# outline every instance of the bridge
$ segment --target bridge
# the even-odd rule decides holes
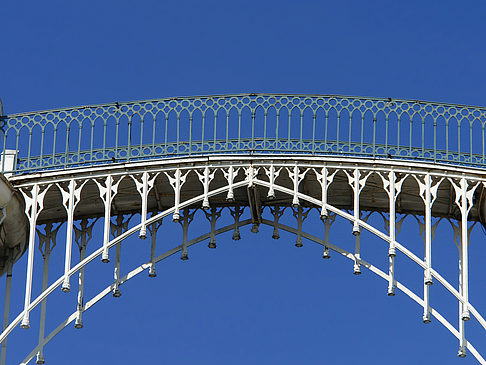
[[[486,364],[481,354],[466,337],[467,322],[474,320],[486,330],[486,321],[469,299],[468,252],[471,230],[486,226],[485,141],[486,108],[423,101],[318,95],[240,94],[173,98],[83,106],[1,116],[0,147],[2,151],[0,190],[0,271],[5,287],[0,365],[7,362],[7,338],[14,331],[38,331],[38,342],[26,345],[26,356],[22,359],[9,359],[9,363],[45,362],[44,347],[67,326],[83,329],[85,314],[107,295],[121,296],[123,284],[141,273],[156,277],[156,263],[174,255],[188,261],[192,245],[205,242],[211,250],[217,247],[217,236],[230,232],[234,240],[240,240],[240,230],[247,225],[254,234],[263,226],[272,227],[274,240],[284,231],[295,235],[295,247],[302,247],[307,242],[322,246],[323,260],[337,254],[348,258],[356,275],[366,269],[385,280],[384,292],[391,297],[399,290],[422,307],[422,321],[429,324],[435,318],[458,340],[458,356],[463,357],[470,353],[482,364]],[[432,256],[436,229],[448,223],[453,233],[449,243],[457,246],[457,266],[452,269],[459,285],[454,285],[434,267]],[[77,293],[71,314],[58,320],[57,328],[46,334],[47,299],[60,291]],[[94,261],[106,263],[113,272],[113,278],[94,296],[85,298],[85,283]],[[431,305],[431,287],[441,285],[457,302],[458,316],[448,319]],[[414,291],[397,279],[397,257],[406,258],[423,273],[420,292]],[[382,268],[362,256],[362,234],[364,230],[380,240],[388,267]],[[145,239],[138,247],[147,258],[128,270],[122,251],[123,246],[138,238]],[[336,221],[348,221],[353,250],[342,248],[330,239]],[[171,220],[181,226],[180,242],[170,248],[160,244],[157,236]],[[398,238],[403,221],[416,220],[422,246]],[[54,249],[63,251],[62,274],[49,279],[50,256]],[[13,311],[10,304],[13,284],[23,287],[23,305]],[[198,237],[189,235],[196,219],[208,229]],[[384,224],[378,226],[370,216],[381,216]],[[33,324],[30,315],[39,311],[39,321]],[[287,225],[282,218],[294,218],[294,225]],[[26,265],[21,268],[19,258],[27,256]],[[37,295],[33,289],[36,283],[42,288]]]

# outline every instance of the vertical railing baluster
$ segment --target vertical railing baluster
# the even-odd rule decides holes
[[[352,137],[352,109],[348,110],[349,116],[349,127],[348,134],[348,146],[349,150],[348,153],[351,153],[352,147],[352,141],[351,143]]]
[[[373,158],[375,158],[376,150],[376,124],[377,120],[376,118],[376,114],[373,113],[373,137],[372,141],[373,145]]]
[[[291,135],[291,119],[293,107],[291,110],[289,107],[288,114],[288,121],[287,140],[290,147]]]
[[[409,157],[412,157],[412,143],[413,125],[413,114],[411,115],[409,115],[410,120],[409,137]]]
[[[190,112],[189,117],[189,155],[193,154],[192,153],[192,138],[193,120],[193,114],[194,113]]]
[[[106,144],[107,126],[107,118],[109,117],[105,117],[104,119],[103,117],[103,143],[102,147],[103,159],[106,159]],[[80,139],[81,141],[81,136],[82,126],[80,123]],[[155,137],[155,132],[154,135]]]
[[[144,122],[144,114],[140,113],[140,144],[138,156],[139,159],[143,157],[143,140]]]
[[[312,137],[312,153],[314,156],[315,152],[315,142],[316,124],[316,110],[314,110],[313,113],[313,120]]]
[[[87,120],[89,120],[91,124],[90,133],[90,162],[92,163],[94,160],[94,156],[93,158],[94,152],[94,133],[95,123],[95,119],[88,118],[90,119]]]
[[[27,165],[30,169],[30,164],[31,148],[32,132],[32,128],[29,128],[29,139],[28,150]]]
[[[264,125],[263,138],[263,142],[262,149],[265,150],[265,148],[267,145],[267,124],[268,108],[265,108],[264,111]]]
[[[39,167],[42,167],[43,155],[43,148],[45,132],[45,128],[44,124],[41,128],[41,145],[39,163]],[[4,152],[2,159],[2,173],[4,169],[3,166],[3,162],[5,159],[5,154]]]
[[[217,131],[217,115],[220,109],[218,108],[214,115],[214,121],[213,138],[213,151],[216,151],[216,147]]]
[[[389,114],[385,114],[385,154],[388,155],[388,139],[389,121]]]
[[[82,131],[82,123],[78,121],[78,140],[77,159],[77,163],[80,164],[81,162],[81,156],[80,158],[81,150]],[[104,156],[104,145],[103,147],[103,158]]]
[[[119,130],[120,116],[118,115],[115,116],[116,120],[115,137],[115,149],[114,154],[115,152],[115,158],[118,159],[118,140]]]
[[[204,150],[204,142],[205,126],[205,113],[203,113],[202,123],[201,140],[202,148],[201,152],[205,151]]]
[[[228,148],[229,140],[229,118],[230,110],[226,110],[226,134],[225,138],[226,138],[225,142],[226,144],[226,148]]]
[[[399,157],[400,155],[400,127],[401,115],[396,114],[397,118],[397,153]]]
[[[445,125],[446,131],[445,129],[446,135],[446,158],[448,161],[449,157],[449,120],[450,119],[446,118]]]
[[[434,136],[434,155],[433,160],[434,158],[434,163],[436,163],[437,155],[437,119],[435,116],[433,120]]]
[[[424,116],[419,114],[421,119],[421,138],[422,154],[422,158],[424,158],[425,154],[425,120]]]
[[[241,109],[238,109],[238,145],[237,149],[240,150],[241,148],[241,113],[242,113]]]
[[[461,160],[461,139],[460,135],[461,127],[460,129],[461,122],[458,118],[457,120],[458,124],[457,129],[458,127],[457,137],[458,145],[457,149],[458,155],[458,162],[462,161]]]
[[[276,109],[276,128],[275,133],[276,143],[278,143],[279,137],[279,125],[280,113],[280,109]],[[275,147],[278,148],[278,146]]]
[[[254,149],[255,147],[255,109],[251,110],[251,149]]]
[[[483,123],[481,123],[482,133],[482,164],[486,163],[485,162],[485,124]]]
[[[20,134],[20,130],[17,130],[16,135],[16,145],[15,150],[17,154],[19,151],[19,144]],[[29,169],[28,165],[27,167],[27,171]]]
[[[299,143],[299,147],[302,152],[303,152],[303,122],[304,110],[300,110],[300,126]]]
[[[337,110],[336,128],[336,137],[337,151],[335,152],[339,152],[340,150],[339,143],[340,145],[340,118],[341,110]]]
[[[127,142],[128,144],[127,149],[127,153],[126,160],[129,162],[131,158],[131,135],[132,123],[133,115],[127,115],[128,123]]]
[[[470,142],[470,162],[472,162],[473,146],[473,135],[472,130],[473,126],[473,122],[470,122],[470,133],[469,137],[470,139],[469,144]]]
[[[360,135],[361,141],[360,139],[361,145],[360,150],[361,154],[363,154],[364,138],[364,124],[365,114],[361,111],[360,110],[361,116],[361,137]]]
[[[329,112],[330,111],[326,110],[325,115],[325,138],[324,140],[325,148],[326,153],[328,149],[327,143],[328,137],[328,118]]]
[[[68,164],[69,145],[69,144],[70,124],[67,124],[66,127],[66,135],[65,142],[64,161],[64,168],[66,168]]]
[[[3,128],[0,128],[0,132],[3,134],[2,143],[2,158],[1,160],[2,166],[1,170],[2,174],[5,173],[5,166],[6,152],[7,136],[7,132],[4,132]],[[14,171],[15,169],[15,164],[14,166]]]
[[[154,155],[155,155],[155,145],[156,127],[156,120],[157,114],[153,112],[151,112],[152,118],[152,139],[151,154]]]

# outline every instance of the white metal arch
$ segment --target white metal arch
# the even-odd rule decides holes
[[[75,311],[62,322],[46,337],[42,343],[38,344],[19,365],[26,365],[35,357],[37,353],[59,333],[76,319],[77,312]],[[354,254],[320,238],[305,232],[300,233],[310,241],[325,246],[351,260],[355,262],[356,258]],[[114,284],[112,283],[86,303],[84,312],[90,309],[98,302],[107,295],[113,291]],[[137,267],[120,279],[120,285],[126,282],[145,271],[150,269],[151,262],[149,261]],[[431,314],[457,338],[459,339],[460,333],[438,312],[431,307]],[[376,275],[388,281],[388,275],[378,268],[363,259],[358,258],[359,263]],[[421,306],[424,305],[423,300],[404,285],[396,280],[396,287]],[[251,219],[247,219],[236,224],[230,224],[215,231],[216,236],[225,233],[233,229],[237,226],[240,228],[251,224]],[[179,252],[183,249],[183,245],[181,244],[155,258],[155,262],[157,263]],[[210,233],[206,233],[187,242],[186,246],[189,247],[206,240],[210,238]],[[486,364],[486,362],[469,341],[466,346],[469,351],[476,357],[481,364]],[[277,223],[279,229],[298,235],[297,229],[280,223]],[[261,223],[270,227],[274,227],[275,223],[270,220],[263,219]]]
[[[278,179],[267,181],[259,179],[253,174],[252,165],[247,166],[243,165],[247,176],[243,180],[212,190],[207,190],[202,194],[182,202],[152,217],[142,221],[110,241],[106,242],[94,252],[83,260],[69,269],[66,274],[60,277],[35,299],[29,305],[25,310],[18,315],[0,336],[1,343],[13,329],[22,321],[22,317],[29,313],[51,294],[54,290],[65,282],[66,275],[68,279],[97,257],[102,256],[107,250],[119,244],[126,238],[141,230],[145,227],[169,215],[174,215],[180,209],[202,203],[209,197],[227,192],[230,188],[234,189],[247,187],[253,184],[278,191],[294,198],[294,202],[299,204],[299,200],[306,201],[312,206],[327,210],[353,223],[353,230],[363,228],[394,247],[418,265],[424,271],[429,270],[432,277],[444,286],[479,322],[486,330],[486,321],[460,292],[451,285],[436,271],[395,239],[369,224],[356,213],[359,208],[351,214],[313,197],[299,191],[297,181],[292,189],[281,185]],[[359,263],[401,290],[434,316],[452,333],[460,340],[460,346],[468,349],[482,364],[486,364],[484,360],[469,342],[465,341],[463,322],[459,321],[459,330],[455,329],[448,321],[426,303],[426,298],[421,298],[394,279],[393,272],[387,274],[353,254],[327,243],[330,248]],[[34,354],[55,336],[60,330],[76,318],[71,316],[60,325],[58,332],[49,334],[34,350]],[[149,264],[144,264],[118,281],[119,285],[147,268]],[[190,242],[194,244],[208,238],[209,233],[200,237],[200,241],[193,240],[176,248],[169,255],[188,247]],[[296,233],[296,229],[263,219],[262,224],[276,225],[291,233]],[[89,302],[91,306],[113,289],[112,283],[107,292],[103,291]],[[323,240],[301,231],[304,237],[323,245]],[[464,179],[463,175],[454,173],[448,175],[444,173],[442,177]],[[297,175],[301,174],[296,164],[284,164],[287,169],[293,168]],[[375,170],[389,173],[393,168],[382,166]],[[217,231],[219,234],[227,231],[236,225],[235,223]],[[119,176],[119,181],[129,176],[127,172]],[[237,223],[243,225],[251,223],[247,220]],[[481,182],[480,178],[475,178],[476,186]],[[353,169],[353,165],[344,168]],[[352,176],[347,173],[351,181]],[[316,167],[311,164],[309,168]],[[46,192],[52,185],[45,189]]]

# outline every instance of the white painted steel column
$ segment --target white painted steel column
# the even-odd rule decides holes
[[[461,301],[459,301],[459,344],[458,357],[466,357],[467,355],[466,347],[467,343],[465,332],[465,322],[463,319],[463,315],[465,307]],[[464,298],[463,274],[463,252],[462,247],[464,244],[463,238],[461,233],[461,237],[459,239],[460,244],[459,247],[459,294]]]
[[[109,262],[109,255],[108,244],[110,240],[110,235],[111,213],[111,196],[113,179],[111,175],[108,175],[106,179],[106,193],[104,201],[105,205],[104,224],[104,232],[103,236],[104,238],[103,243],[102,262],[107,263]]]
[[[354,210],[353,235],[356,235],[355,236],[360,234],[360,227],[358,221],[359,221],[360,213],[360,205],[359,200],[360,190],[360,186],[359,182],[360,178],[360,173],[358,169],[357,168],[353,170],[354,176],[354,186],[353,190],[354,194],[353,208]]]
[[[144,239],[146,238],[146,224],[145,224],[147,215],[147,211],[148,189],[148,173],[145,171],[142,175],[142,187],[141,200],[142,204],[141,219],[141,227],[139,235],[139,238]]]
[[[71,179],[69,183],[68,195],[67,218],[66,246],[65,253],[65,263],[64,278],[62,286],[62,292],[70,292],[70,279],[68,274],[71,265],[72,245],[73,221],[74,212],[75,204],[74,200],[75,184],[74,179]],[[62,188],[60,192],[63,192]]]
[[[464,302],[464,306],[462,316],[462,321],[468,321],[470,317],[468,305],[468,253],[468,232],[467,217],[469,212],[467,198],[467,189],[468,185],[464,176],[461,180],[461,190],[462,194],[461,201],[462,199],[461,216],[461,236],[462,242],[461,246],[462,250],[462,285]]]
[[[24,312],[21,324],[21,328],[27,329],[30,328],[29,313],[28,309],[31,300],[32,282],[35,245],[35,235],[38,206],[39,187],[36,183],[32,188],[32,198],[29,197],[23,192],[26,203],[26,213],[29,219],[29,236],[28,257],[26,279],[26,283],[24,307]],[[29,214],[29,208],[31,209]]]

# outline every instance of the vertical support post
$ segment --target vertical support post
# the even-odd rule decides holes
[[[114,280],[113,293],[113,297],[121,297],[121,292],[119,288],[120,284],[120,280],[121,250],[121,242],[117,242],[116,245],[115,257]],[[128,229],[128,224],[131,219],[133,215],[129,215],[127,219],[124,219],[123,213],[116,216],[116,224],[111,223],[111,233],[114,238],[119,237],[122,233]]]
[[[230,213],[234,219],[235,220],[234,231],[232,237],[233,240],[240,240],[241,236],[240,237],[239,224],[240,218],[243,212],[244,208],[245,207],[242,208],[238,205],[237,204],[233,210],[230,206]]]
[[[39,238],[39,250],[41,251],[43,258],[43,269],[42,292],[43,292],[47,289],[48,283],[49,257],[56,244],[56,237],[60,225],[54,229],[51,223],[47,223],[45,227],[45,234],[43,234],[38,230],[37,230]],[[38,340],[39,346],[39,352],[37,353],[36,364],[45,364],[44,354],[43,351],[44,347],[43,345],[45,333],[46,312],[47,306],[47,298],[42,300],[41,305],[40,323]]]
[[[187,242],[188,232],[188,227],[189,225],[192,221],[194,217],[196,210],[195,210],[191,213],[190,214],[189,208],[184,208],[183,213],[182,221],[180,223],[182,227],[183,231],[183,240],[182,245],[181,260],[185,261],[188,260]]]
[[[71,267],[73,224],[75,207],[79,203],[80,199],[81,189],[87,181],[82,182],[78,187],[75,180],[71,179],[68,184],[67,188],[61,184],[57,184],[62,196],[64,208],[66,209],[67,217],[65,260],[65,266],[63,283],[61,288],[63,292],[70,292],[70,279],[68,273]]]
[[[334,223],[336,216],[336,214],[328,214],[324,219],[324,248],[322,256],[325,259],[329,259],[330,257],[329,247],[327,245],[329,242],[330,230],[332,223]]]
[[[423,223],[416,215],[415,217],[419,225],[419,233],[422,238],[424,242],[424,248],[427,244],[427,235],[430,239],[430,244],[434,240],[437,227],[442,218],[438,219],[437,222],[432,225],[430,220],[429,223],[429,229],[427,229],[427,223],[425,218]],[[430,308],[430,285],[424,279],[424,302],[423,323],[431,323]],[[432,279],[432,275],[430,275],[430,279]],[[434,204],[432,200],[431,205]],[[426,261],[426,258],[423,259]]]
[[[35,240],[36,224],[38,216],[42,209],[44,196],[48,189],[46,187],[41,193],[37,182],[31,189],[30,195],[22,189],[21,192],[23,194],[25,202],[25,212],[29,221],[29,235],[28,258],[27,266],[26,283],[24,307],[24,311],[21,324],[21,328],[26,329],[30,328],[29,313],[28,307],[30,306],[32,287],[32,281],[34,260]]]
[[[431,210],[432,206],[431,197],[431,179],[430,174],[427,173],[425,177],[425,240],[425,261],[426,267],[424,281],[425,286],[429,286],[433,284],[431,272],[431,243],[432,239],[431,234]]]
[[[292,178],[293,184],[293,198],[292,205],[293,207],[297,207],[299,204],[299,200],[297,194],[298,194],[299,178],[299,169],[297,165],[295,165],[293,169],[293,174]],[[289,137],[290,139],[290,135],[289,133]]]
[[[147,209],[148,187],[148,173],[145,171],[142,175],[142,201],[141,222],[141,227],[140,231],[139,236],[142,240],[146,238],[146,225],[145,225],[147,213]]]
[[[463,298],[463,270],[462,251],[463,241],[461,229],[459,225],[455,225],[450,219],[449,221],[453,229],[454,242],[458,249],[458,261],[459,283],[458,287],[459,295]],[[463,303],[460,299],[458,308],[459,310],[458,316],[459,318],[458,324],[459,336],[459,343],[458,356],[462,358],[467,356],[466,348],[467,344],[465,332],[465,322],[462,318],[464,307]]]
[[[179,222],[180,218],[180,211],[179,207],[180,203],[180,192],[182,187],[185,182],[188,172],[182,174],[180,169],[178,167],[175,171],[173,178],[168,172],[165,173],[168,178],[170,183],[174,190],[174,211],[172,220],[175,222]]]
[[[162,220],[158,220],[160,221],[153,222],[148,228],[150,232],[151,236],[151,241],[150,258],[149,277],[156,277],[155,260],[156,242],[157,232],[160,227],[162,224]]]
[[[436,198],[438,188],[443,179],[433,182],[430,173],[426,173],[423,182],[418,176],[414,176],[419,186],[419,193],[424,203],[424,216],[425,222],[423,226],[419,223],[421,230],[421,234],[424,240],[425,250],[424,265],[425,263],[424,278],[424,306],[423,323],[430,323],[430,287],[433,283],[432,274],[431,275],[432,257],[431,244],[435,233],[436,225],[432,226],[431,220],[432,218],[431,210]]]
[[[354,257],[355,257],[353,270],[353,274],[358,275],[362,274],[361,273],[360,264],[359,265],[360,255],[360,239],[361,235],[356,235],[355,238],[355,253]]]
[[[94,225],[98,219],[95,219],[90,225],[88,219],[85,218],[80,221],[80,228],[74,226],[75,232],[75,241],[78,246],[80,254],[80,262],[83,262],[86,257],[86,247],[89,241],[92,237],[92,229]],[[84,294],[85,272],[85,267],[82,267],[79,272],[78,279],[78,287],[77,306],[76,317],[74,326],[77,330],[83,328],[83,322],[82,315],[84,311]]]
[[[73,223],[74,209],[74,178],[69,183],[69,198],[67,210],[67,214],[68,218],[67,223],[66,244],[65,261],[65,272],[62,287],[63,292],[70,292],[70,285],[68,273],[70,269],[71,258],[72,242]]]
[[[199,179],[203,186],[203,197],[202,208],[206,210],[206,209],[210,209],[208,193],[209,195],[209,189],[210,183],[214,177],[215,173],[215,171],[214,170],[211,174],[208,166],[205,166],[204,170],[201,174],[199,171],[195,170],[196,174],[198,175]]]
[[[210,240],[208,246],[210,248],[216,248],[215,231],[216,222],[221,216],[222,212],[222,208],[218,209],[213,207],[210,212],[204,211],[206,217],[209,221],[211,225],[210,236]]]
[[[141,226],[139,236],[140,239],[145,239],[147,235],[146,233],[147,231],[146,223],[148,207],[148,195],[150,191],[153,187],[155,182],[156,177],[160,174],[157,173],[152,175],[152,176],[146,171],[141,174],[141,182],[137,175],[131,175],[132,178],[140,195],[141,199]]]
[[[9,323],[10,303],[11,296],[12,276],[12,268],[13,264],[10,259],[7,264],[6,282],[5,297],[4,306],[3,321],[2,332],[7,328]],[[0,361],[0,365],[6,365],[7,337],[1,344]]]
[[[462,294],[464,306],[461,316],[462,321],[467,321],[470,319],[468,295],[468,227],[467,218],[470,210],[473,205],[473,195],[479,183],[476,184],[469,188],[469,185],[465,177],[462,177],[459,182],[459,186],[453,179],[449,179],[455,190],[456,202],[461,212],[461,256],[462,254],[461,262]]]
[[[388,176],[381,174],[379,174],[382,180],[384,189],[387,193],[389,197],[389,220],[388,224],[389,236],[389,248],[388,252],[389,264],[389,270],[387,296],[395,296],[395,276],[396,238],[396,200],[401,190],[401,186],[404,180],[405,179],[398,180],[394,171],[390,169]]]
[[[396,197],[395,188],[395,175],[393,171],[389,171],[389,189],[388,193],[389,197],[389,231],[390,239],[388,256],[389,258],[389,279],[388,288],[387,292],[388,296],[395,296],[395,265],[396,249],[395,245],[396,237],[395,221],[396,217],[395,206],[395,195]]]
[[[233,188],[234,180],[237,175],[239,171],[239,168],[235,170],[233,166],[230,166],[227,171],[224,169],[222,169],[224,176],[228,183],[228,190],[227,194],[226,199],[229,203],[234,201],[234,193]]]
[[[360,204],[359,199],[361,190],[363,189],[369,176],[370,176],[370,172],[361,175],[360,171],[357,167],[353,169],[353,173],[343,170],[348,179],[348,183],[353,191],[353,207],[354,213],[353,228],[352,232],[355,236],[360,234],[361,229],[359,225],[360,215]]]
[[[354,170],[354,182],[353,180],[354,186],[353,190],[354,194],[353,205],[354,215],[353,230],[352,234],[356,236],[360,234],[360,227],[358,222],[360,217],[360,205],[359,201],[360,189],[359,183],[360,177],[360,172],[357,168],[355,169]]]
[[[279,175],[282,168],[277,169],[276,170],[274,165],[273,162],[269,168],[265,168],[265,172],[267,176],[269,179],[269,189],[267,194],[267,198],[272,200],[275,198],[275,194],[274,187],[275,181]]]
[[[319,182],[321,186],[321,204],[322,204],[321,208],[320,217],[324,221],[328,214],[327,208],[327,204],[328,190],[329,186],[332,182],[337,171],[336,169],[333,173],[330,173],[325,164],[320,171],[317,169],[313,169]]]
[[[97,185],[99,189],[100,197],[104,203],[105,212],[104,217],[103,249],[101,261],[104,263],[109,263],[109,254],[108,245],[110,241],[110,235],[111,213],[111,206],[113,199],[117,192],[121,179],[115,182],[112,176],[108,175],[103,183],[96,180],[94,180]]]
[[[293,215],[297,220],[297,234],[295,246],[298,247],[303,247],[302,234],[302,228],[303,222],[307,217],[310,210],[311,209],[306,209],[305,213],[303,208],[300,204],[297,208],[292,208],[292,211]]]
[[[102,257],[101,261],[104,263],[109,263],[109,250],[108,252],[109,235],[111,219],[111,208],[112,198],[111,196],[113,179],[111,175],[108,175],[106,179],[106,190],[104,202],[105,208],[104,220],[103,247]]]
[[[293,195],[292,206],[295,208],[299,205],[298,192],[299,187],[300,183],[304,178],[309,169],[304,170],[301,174],[299,168],[296,163],[293,168],[288,167],[287,169],[289,177],[291,180],[293,184]]]
[[[469,212],[467,198],[467,189],[468,185],[464,176],[461,180],[461,236],[462,270],[462,285],[464,302],[464,306],[462,314],[462,320],[466,321],[470,320],[470,317],[468,305],[468,252],[468,234],[467,217]]]
[[[355,252],[354,257],[353,274],[355,275],[359,275],[361,274],[361,270],[359,261],[361,260],[360,251],[360,240],[361,236],[360,234],[355,236]],[[360,211],[360,219],[366,223],[368,219],[372,213],[373,212],[369,212],[367,215],[363,216],[362,215]]]
[[[270,211],[274,218],[274,227],[272,235],[272,239],[279,239],[280,237],[278,228],[279,222],[279,220],[283,214],[286,208],[287,207],[276,206],[274,207],[270,206]]]

